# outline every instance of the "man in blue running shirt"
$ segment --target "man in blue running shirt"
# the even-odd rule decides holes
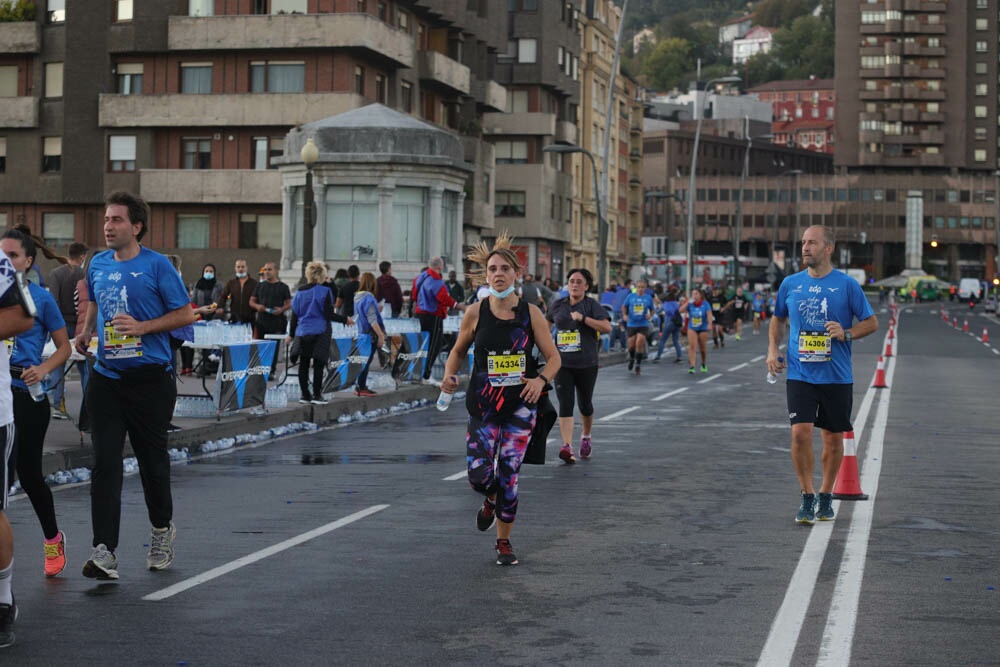
[[[769,343],[767,365],[770,372],[778,373],[787,366],[778,353],[786,322],[790,323],[787,357],[788,378],[786,392],[791,430],[791,455],[802,493],[801,506],[795,519],[798,524],[811,525],[817,520],[833,520],[832,491],[843,456],[843,432],[851,430],[853,383],[851,359],[851,342],[877,331],[877,320],[859,284],[844,273],[833,269],[831,259],[835,244],[832,230],[823,226],[811,226],[804,231],[802,239],[802,258],[805,270],[785,278],[778,291],[772,320],[769,326]],[[813,436],[814,426],[821,429],[823,445],[822,456],[822,482],[817,497],[813,481],[814,467]]]
[[[107,195],[103,231],[108,250],[95,255],[86,274],[90,303],[81,334],[76,337],[77,351],[85,355],[93,332],[98,336],[97,359],[84,399],[91,421],[94,461],[91,483],[92,555],[83,567],[84,576],[105,580],[118,578],[116,550],[119,540],[123,470],[122,455],[126,433],[137,460],[152,532],[146,566],[152,570],[164,570],[172,565],[174,529],[167,431],[173,411],[176,393],[169,332],[195,322],[187,290],[168,258],[140,244],[147,231],[150,210],[142,199],[123,191]]]

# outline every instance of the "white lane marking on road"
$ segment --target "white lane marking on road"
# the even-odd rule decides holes
[[[254,563],[353,523],[388,508],[389,504],[373,505],[365,509],[279,543],[240,558],[168,587],[145,596],[141,599],[151,601],[160,601],[168,598],[246,566]]]
[[[734,372],[740,370],[749,366],[749,363],[743,363],[736,366],[727,369],[727,372]]]
[[[681,387],[683,388],[676,389],[656,397],[652,398],[651,401],[656,402],[660,401],[686,391],[690,388],[688,387]]]
[[[881,393],[860,477],[861,488],[867,490],[869,501],[857,503],[854,510],[837,580],[831,600],[827,622],[822,638],[817,667],[833,667],[850,664],[851,655],[863,578],[881,469],[884,460],[883,451],[892,389],[887,388]],[[896,359],[891,359],[886,372],[887,383],[891,388]]]
[[[467,476],[467,471],[463,470],[463,471],[454,474],[443,478],[443,481],[455,481],[463,478]]]
[[[812,527],[798,563],[787,588],[782,604],[771,626],[768,637],[757,663],[758,667],[781,667],[790,665],[817,580],[819,570],[833,530],[827,529],[828,522],[821,522]],[[854,422],[855,443],[860,443],[876,391],[889,391],[885,389],[876,390],[874,386],[874,372]],[[835,511],[839,511],[840,501],[834,501]],[[891,357],[890,365],[895,368],[895,358]]]
[[[995,355],[996,354],[1000,355],[1000,350],[993,348],[992,351]]]
[[[713,381],[714,380],[720,377],[722,377],[722,373],[718,373],[701,380],[696,384],[702,384]]]
[[[634,407],[627,408],[608,415],[599,419],[598,421],[609,421],[616,418],[640,409],[641,406],[632,406]]]
[[[755,363],[762,360],[766,358],[766,355],[760,355],[755,357],[750,360],[750,363]]]

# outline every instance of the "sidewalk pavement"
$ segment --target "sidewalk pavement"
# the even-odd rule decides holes
[[[268,409],[267,414],[256,415],[246,410],[220,418],[175,417],[172,422],[182,430],[168,434],[169,448],[192,448],[205,442],[247,433],[256,433],[264,430],[297,422],[310,422],[322,425],[336,423],[341,415],[388,408],[401,402],[411,402],[422,399],[436,400],[439,390],[436,386],[406,383],[393,390],[379,390],[376,396],[361,398],[353,395],[353,388],[334,393],[328,405],[303,405],[291,400],[286,408]],[[44,474],[81,467],[93,467],[93,456],[90,435],[81,433],[75,424],[78,418],[82,394],[78,375],[74,372],[67,377],[65,402],[71,419],[51,419],[45,441],[42,468]],[[600,353],[601,367],[624,362],[625,352]],[[193,392],[192,382],[200,389],[200,381],[196,378],[183,378],[183,391]],[[124,457],[134,456],[126,440]],[[293,383],[297,381],[294,376],[288,380]]]

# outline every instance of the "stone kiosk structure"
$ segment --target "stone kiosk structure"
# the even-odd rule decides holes
[[[384,259],[393,262],[393,272],[403,285],[420,271],[430,256],[444,255],[450,268],[462,271],[463,224],[462,217],[467,179],[476,168],[465,160],[462,142],[456,134],[380,104],[373,104],[298,127],[286,135],[284,154],[277,161],[281,173],[283,236],[280,270],[282,281],[296,285],[301,271],[305,188],[307,169],[299,154],[310,138],[319,150],[319,158],[312,169],[314,200],[314,259],[326,262],[334,269],[353,264],[378,276],[377,264]]]

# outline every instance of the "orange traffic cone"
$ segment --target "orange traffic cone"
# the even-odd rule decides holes
[[[869,496],[863,493],[860,484],[854,432],[850,430],[844,434],[844,454],[833,491],[833,498],[840,500],[867,500]]]
[[[968,324],[968,320],[964,320],[963,323],[963,333],[968,333],[969,326]]]
[[[989,343],[989,338],[988,329],[984,327],[981,341],[984,345]]]
[[[880,356],[877,363],[877,366],[873,388],[889,388],[886,382],[884,358]]]
[[[888,337],[889,340],[893,340],[895,338],[894,333],[894,326],[890,326],[889,328]]]
[[[957,328],[958,326],[958,322],[957,317],[953,317],[952,324],[954,328]]]
[[[887,340],[885,349],[884,356],[888,358],[893,356],[893,349],[891,340]]]

